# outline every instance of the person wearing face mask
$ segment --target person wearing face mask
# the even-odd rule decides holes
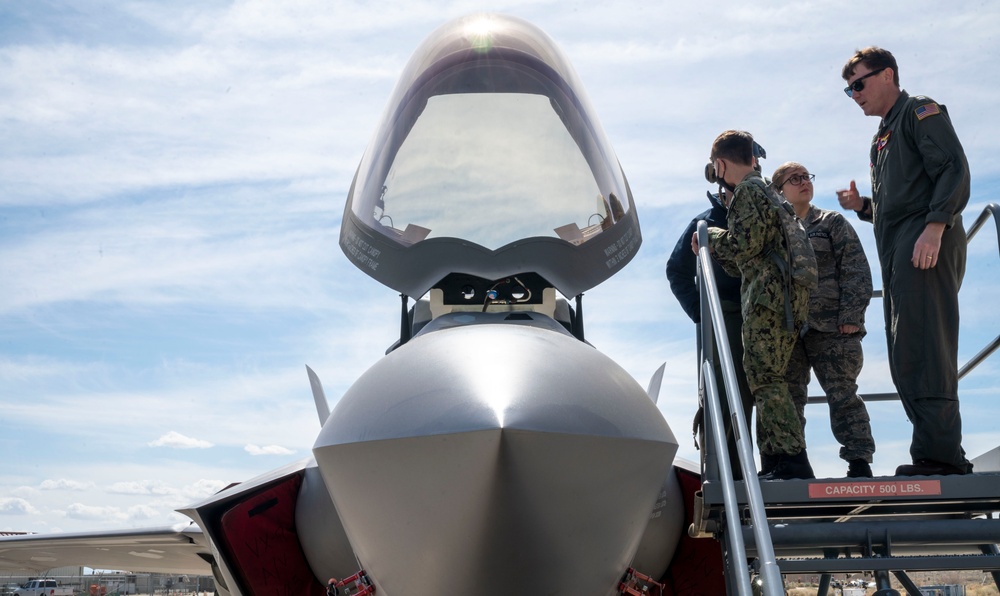
[[[697,258],[689,249],[689,240],[695,232],[698,222],[704,220],[708,225],[723,228],[727,227],[727,206],[730,196],[725,192],[714,194],[708,192],[707,197],[712,207],[693,218],[678,240],[667,262],[666,273],[670,288],[685,312],[698,327],[699,331],[696,335],[700,354],[701,343],[700,290],[696,282],[697,272]],[[742,318],[740,303],[740,277],[728,274],[717,261],[713,261],[712,265],[738,385],[747,429],[751,428],[753,400],[743,367]],[[720,358],[714,349],[713,354],[716,382],[722,406],[724,431],[728,440],[730,461],[736,476],[741,477],[735,444],[732,420],[728,413],[728,402]],[[703,412],[700,408],[695,418],[694,429],[696,447],[703,448]]]
[[[896,475],[968,474],[973,470],[961,445],[962,437],[958,395],[958,376],[959,290],[965,271],[967,243],[961,214],[970,197],[970,174],[967,160],[945,106],[923,96],[911,96],[900,88],[897,62],[891,53],[881,48],[871,47],[857,51],[843,67],[842,76],[849,83],[845,91],[867,115],[882,118],[870,150],[872,198],[861,197],[854,182],[837,193],[841,206],[856,211],[860,219],[873,222],[881,269],[890,373],[913,429],[910,448],[912,463],[898,466]]]
[[[772,185],[791,205],[806,229],[816,257],[819,279],[809,298],[808,330],[795,344],[785,375],[803,428],[806,422],[804,415],[811,367],[827,396],[832,433],[841,445],[840,457],[849,463],[847,477],[872,477],[871,464],[875,446],[866,405],[857,393],[857,379],[863,364],[862,339],[865,335],[864,320],[873,289],[870,267],[857,233],[841,213],[812,207],[814,176],[801,163],[787,162],[777,168],[772,176]]]
[[[783,259],[787,257],[782,224],[761,175],[753,166],[753,137],[745,131],[729,130],[719,135],[713,143],[710,156],[711,168],[720,185],[733,194],[727,217],[728,229],[713,227],[708,228],[709,249],[713,257],[731,274],[741,276],[741,308],[744,320],[742,332],[744,351],[743,363],[757,410],[757,445],[762,458],[774,466],[761,476],[761,480],[807,479],[815,477],[806,452],[805,437],[785,377],[789,359],[799,333],[806,322],[808,310],[808,289],[795,284],[786,288],[786,279],[771,253],[776,253]],[[789,295],[794,322],[792,330],[785,325],[786,289]],[[692,235],[692,250],[697,251],[697,236]]]

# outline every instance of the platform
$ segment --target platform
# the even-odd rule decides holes
[[[770,524],[807,519],[834,521],[845,521],[876,516],[942,516],[987,514],[1000,511],[1000,471],[956,476],[879,477],[868,479],[831,478],[808,480],[765,481],[759,484]],[[704,504],[707,508],[722,507],[723,502],[721,482],[707,481],[703,485]],[[747,498],[743,481],[735,481],[737,500],[744,505]]]
[[[772,544],[781,573],[840,573],[966,570],[1000,571],[1000,555],[996,547],[1000,537],[1000,473],[990,472],[957,476],[878,477],[869,479],[826,478],[811,480],[766,481],[760,483]],[[725,510],[721,483],[708,481],[703,484],[703,512],[706,532],[723,531]],[[735,484],[748,559],[757,556],[744,483],[738,480]]]

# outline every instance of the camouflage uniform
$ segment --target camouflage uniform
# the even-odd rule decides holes
[[[841,444],[840,457],[847,461],[862,459],[870,463],[875,449],[868,412],[863,401],[857,394],[857,379],[863,364],[862,338],[865,334],[864,318],[872,293],[872,279],[869,264],[857,234],[844,217],[836,212],[811,207],[803,221],[813,247],[818,265],[819,279],[817,287],[809,296],[808,332],[796,342],[787,370],[786,379],[802,425],[806,422],[804,414],[811,366],[826,394],[830,410],[830,424],[834,435]],[[852,334],[840,334],[838,325],[857,325],[861,330]]]
[[[785,305],[784,276],[770,256],[770,251],[776,251],[783,259],[787,257],[783,239],[783,233],[776,209],[762,187],[752,181],[761,175],[752,171],[736,188],[728,215],[729,229],[709,228],[709,241],[713,256],[734,276],[737,272],[742,276],[741,305],[743,316],[744,366],[757,409],[757,446],[763,455],[797,454],[805,449],[805,438],[785,378],[785,371],[800,328],[805,322],[808,310],[808,290],[794,283],[790,293],[796,329],[789,332],[784,321]]]

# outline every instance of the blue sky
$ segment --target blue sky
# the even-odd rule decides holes
[[[756,3],[728,2],[417,2],[115,2],[8,0],[0,4],[0,435],[0,530],[48,532],[164,525],[184,519],[172,511],[226,485],[307,456],[319,427],[303,365],[315,368],[334,401],[398,336],[398,297],[348,264],[337,243],[340,219],[350,180],[395,82],[411,53],[429,32],[450,18],[480,11],[506,12],[529,20],[549,33],[574,63],[627,175],[636,201],[645,242],[629,267],[585,296],[588,339],[645,384],[661,362],[668,365],[659,404],[680,442],[680,456],[696,459],[689,432],[696,401],[694,328],[670,294],[663,272],[666,258],[689,219],[707,206],[702,171],[712,139],[727,127],[750,130],[767,150],[766,173],[787,160],[801,161],[817,174],[815,205],[837,209],[834,192],[854,178],[867,193],[868,143],[878,124],[843,95],[840,69],[854,49],[875,43],[895,52],[903,87],[947,104],[970,161],[973,181],[967,224],[992,200],[1000,178],[1000,121],[993,97],[1000,86],[1000,6],[990,3],[779,1]],[[996,335],[997,239],[991,225],[975,239],[962,295],[962,362]],[[961,383],[967,450],[971,457],[998,445],[995,364],[991,359]],[[885,475],[908,460],[909,426],[898,402],[870,404],[877,447],[874,470]],[[843,474],[824,406],[809,407],[806,439],[819,475]],[[889,391],[879,302],[869,312],[863,392]],[[856,224],[872,264],[877,262],[870,225]]]

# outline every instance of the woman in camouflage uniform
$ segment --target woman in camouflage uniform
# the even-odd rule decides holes
[[[814,176],[802,164],[787,161],[772,174],[772,184],[790,203],[806,229],[816,256],[819,278],[817,288],[809,294],[808,331],[796,341],[786,374],[789,388],[801,422],[805,425],[804,413],[811,367],[827,396],[832,432],[841,445],[840,457],[849,463],[847,477],[872,477],[871,462],[875,447],[866,406],[857,393],[857,379],[863,364],[862,339],[865,335],[864,318],[873,290],[870,268],[861,243],[854,229],[840,213],[811,206]]]

